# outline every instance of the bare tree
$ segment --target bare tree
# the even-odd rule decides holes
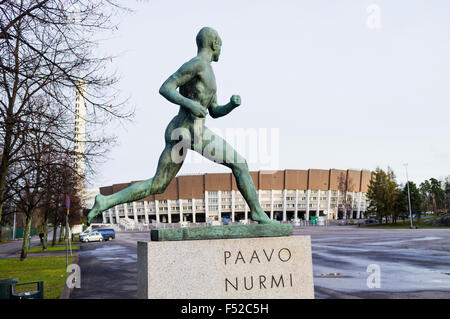
[[[50,221],[53,223],[53,237],[52,246],[56,244],[57,229],[58,225],[64,225],[66,220],[66,212],[64,204],[66,196],[70,196],[71,204],[70,225],[79,224],[81,223],[82,216],[80,216],[81,206],[81,200],[77,191],[79,191],[73,186],[76,182],[77,172],[74,168],[73,157],[70,153],[62,153],[54,152],[46,154],[46,158],[43,173],[45,181],[45,185],[43,189],[45,196],[42,206],[42,221],[44,237],[43,240],[43,249],[47,249],[48,243],[48,225]]]
[[[108,56],[95,56],[94,51],[100,40],[98,35],[118,27],[111,21],[115,14],[122,9],[111,1],[93,0],[88,1],[78,0],[0,0],[0,144],[2,144],[0,170],[0,223],[7,192],[7,181],[11,166],[20,163],[20,154],[24,154],[21,149],[26,146],[26,140],[22,137],[24,121],[33,110],[29,107],[37,104],[33,102],[37,97],[41,98],[66,121],[64,125],[57,126],[52,133],[59,146],[66,150],[73,144],[73,123],[69,118],[74,116],[75,97],[73,93],[81,79],[85,82],[88,88],[87,92],[82,92],[87,101],[88,111],[86,118],[92,128],[99,128],[91,131],[86,139],[87,147],[86,159],[88,164],[93,155],[103,154],[102,144],[113,140],[103,135],[101,129],[108,120],[129,118],[132,112],[123,107],[123,103],[116,101],[118,92],[115,88],[118,79],[109,72],[107,66],[112,57]]]
[[[448,214],[449,212],[450,214],[450,176],[447,176],[445,179],[444,185],[445,201],[445,208]]]
[[[58,135],[54,133],[60,128],[60,114],[51,109],[51,105],[40,98],[32,108],[23,130],[22,138],[24,146],[20,150],[17,159],[12,166],[12,173],[14,177],[14,183],[10,185],[17,209],[26,216],[26,220],[24,232],[24,238],[21,255],[21,260],[26,259],[29,243],[29,238],[32,220],[39,214],[43,215],[43,220],[44,234],[47,234],[47,228],[49,216],[54,207],[59,220],[64,224],[66,219],[61,217],[66,215],[60,210],[66,196],[70,196],[74,199],[73,203],[75,207],[79,206],[79,200],[77,200],[76,189],[73,185],[76,179],[76,172],[73,161],[73,152],[65,150],[58,142]],[[46,237],[44,247],[46,247]]]
[[[31,113],[21,135],[23,146],[18,153],[18,159],[14,162],[13,171],[17,176],[15,183],[10,186],[13,190],[16,207],[26,216],[26,220],[24,232],[24,237],[21,254],[21,261],[27,257],[32,219],[40,207],[45,194],[43,189],[45,185],[44,173],[44,169],[47,162],[43,159],[51,153],[51,140],[48,132],[52,129],[53,121],[44,118],[45,111],[41,109],[46,107],[40,104],[41,108],[34,108],[36,113]]]
[[[341,173],[338,177],[338,189],[340,193],[341,195],[342,193],[342,204],[337,203],[337,216],[338,218],[339,210],[339,206],[341,207],[343,211],[343,215],[347,219],[349,219],[352,211],[352,201],[348,199],[348,189],[354,188],[353,187],[352,181],[348,179],[348,172],[347,174]]]

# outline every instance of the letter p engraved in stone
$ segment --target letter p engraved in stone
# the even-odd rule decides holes
[[[231,252],[229,251],[224,251],[224,264],[227,265],[227,258],[228,260],[231,256]]]

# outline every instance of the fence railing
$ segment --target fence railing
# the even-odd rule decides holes
[[[20,239],[24,237],[24,229],[16,229],[15,234],[15,236],[14,237],[13,229],[12,227],[6,226],[2,226],[1,229],[1,236],[0,240],[7,240]],[[30,232],[31,237],[32,236],[36,235],[38,231],[37,228],[32,228]]]

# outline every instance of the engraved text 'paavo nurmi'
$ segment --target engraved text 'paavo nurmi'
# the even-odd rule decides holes
[[[227,292],[232,289],[236,291],[243,290],[249,291],[255,289],[268,289],[289,287],[293,287],[294,282],[292,273],[288,273],[284,274],[273,274],[269,275],[265,274],[258,274],[247,276],[226,277],[224,282],[225,292]],[[269,264],[275,259],[283,263],[291,262],[292,256],[291,251],[287,248],[275,249],[271,249],[254,250],[250,255],[246,255],[241,250],[235,251],[231,251],[225,250],[223,255],[224,257],[224,265],[227,267],[231,267],[234,265],[239,265],[239,268],[246,264],[259,263],[257,264],[265,263]]]

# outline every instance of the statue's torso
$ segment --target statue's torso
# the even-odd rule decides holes
[[[202,105],[205,109],[209,107],[215,96],[217,87],[214,73],[210,64],[201,60],[204,64],[201,71],[190,81],[179,88],[180,94],[187,98],[196,101]],[[192,142],[196,141],[195,137],[203,131],[196,127],[199,123],[203,126],[206,118],[197,117],[188,110],[181,106],[179,112],[171,121],[166,129],[165,136],[166,141],[173,142],[172,131],[176,129],[183,128],[188,129],[192,138]],[[199,63],[194,58],[186,63]],[[178,135],[174,140],[178,141]]]
[[[191,99],[198,102],[207,109],[215,95],[217,87],[214,73],[212,67],[209,63],[202,61],[204,65],[201,72],[200,72],[190,81],[184,85],[179,88],[180,94],[187,98]],[[194,60],[199,58],[196,57],[187,63],[194,63]]]

